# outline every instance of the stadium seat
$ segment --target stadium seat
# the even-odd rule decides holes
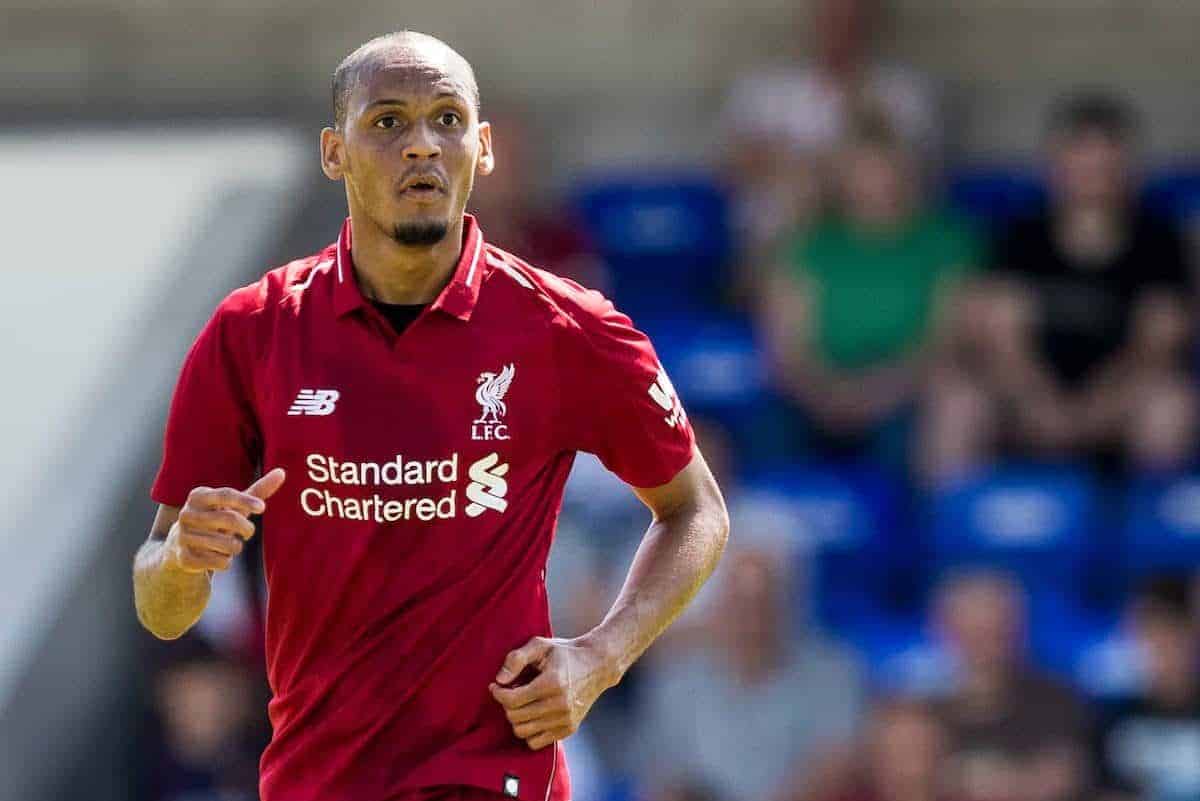
[[[1120,543],[1120,560],[1131,579],[1158,571],[1184,571],[1200,568],[1200,474],[1167,478],[1145,478],[1134,482],[1129,491],[1128,513]]]
[[[767,365],[751,324],[746,318],[726,313],[698,312],[683,313],[677,310],[674,314],[651,314],[635,323],[652,338],[658,354],[689,414],[697,421],[703,418],[720,424],[732,437],[735,468],[740,471],[752,471],[769,464],[789,463],[794,460],[797,434],[792,410],[779,400],[768,384]]]
[[[879,472],[863,469],[799,466],[762,473],[746,483],[745,494],[764,493],[780,499],[799,543],[800,574],[807,577],[795,602],[806,612],[800,616],[840,635],[892,614],[892,591],[901,554],[906,550],[898,488]]]
[[[743,409],[759,401],[766,387],[766,365],[748,320],[727,314],[651,315],[636,322],[651,337],[662,363],[667,370],[677,391],[690,411],[719,414],[726,411]]]
[[[907,695],[926,696],[944,692],[954,679],[954,657],[929,632],[929,627],[922,616],[882,617],[872,621],[864,621],[846,633],[847,638],[854,646],[867,664],[869,682],[876,691],[888,695]]]
[[[1139,686],[1144,672],[1141,656],[1135,643],[1120,628],[1116,619],[1112,618],[1104,625],[1099,625],[1086,632],[1084,638],[1074,644],[1070,666],[1070,677],[1074,684],[1092,697],[1119,697],[1128,695]]]
[[[1046,191],[1043,178],[1031,167],[1023,165],[1004,166],[980,166],[960,168],[949,175],[945,185],[945,196],[948,204],[994,230],[1015,218],[1036,213],[1046,203]]]
[[[599,251],[613,271],[616,298],[638,320],[641,313],[670,308],[694,309],[709,306],[720,293],[732,246],[726,197],[717,183],[706,174],[691,172],[633,176],[611,175],[584,181],[573,202]]]
[[[1052,588],[1073,593],[1079,590],[1094,538],[1094,491],[1090,478],[1079,469],[1042,466],[1003,466],[935,493],[930,501],[929,540],[936,569],[943,570],[962,566],[985,565],[1006,570],[1024,579],[1033,591]]]
[[[1146,182],[1143,192],[1143,201],[1147,209],[1173,220],[1179,225],[1193,229],[1200,221],[1200,165],[1181,165],[1156,170]]]

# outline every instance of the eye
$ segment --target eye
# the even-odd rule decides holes
[[[383,129],[392,129],[398,126],[399,122],[395,116],[389,115],[385,115],[374,122],[375,127]]]
[[[462,119],[461,115],[454,111],[447,110],[440,113],[438,117],[439,123],[447,127],[454,127],[462,123]]]

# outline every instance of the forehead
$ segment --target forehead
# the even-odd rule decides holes
[[[359,69],[352,95],[352,105],[364,105],[381,100],[390,99],[414,102],[432,99],[445,95],[453,96],[470,105],[471,101],[469,67],[449,49],[419,45],[389,45],[366,55]]]

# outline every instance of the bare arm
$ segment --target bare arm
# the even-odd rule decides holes
[[[276,467],[243,492],[227,488],[198,487],[191,492],[183,508],[160,505],[148,538],[135,555],[133,567],[134,600],[139,620],[146,629],[161,639],[177,639],[198,621],[206,606],[211,592],[211,577],[215,571],[227,569],[236,555],[241,552],[244,541],[254,534],[254,525],[248,518],[265,510],[265,501],[283,484],[284,472]]]
[[[678,617],[715,568],[727,542],[729,523],[722,495],[698,449],[689,465],[667,484],[651,489],[635,489],[637,496],[653,511],[654,518],[638,550],[626,580],[612,608],[601,623],[585,635],[572,639],[534,638],[520,648],[509,653],[490,691],[503,706],[516,734],[535,750],[571,735],[579,725],[601,693],[616,684],[656,638]],[[540,672],[530,683],[511,689],[504,686],[515,680],[530,665]]]
[[[714,570],[727,542],[729,522],[721,493],[700,453],[696,451],[692,462],[669,483],[655,489],[634,489],[637,495],[653,513],[653,520],[638,549],[623,587],[609,612],[601,623],[581,639],[607,656],[613,672],[611,684],[615,684],[642,654],[682,612]]]

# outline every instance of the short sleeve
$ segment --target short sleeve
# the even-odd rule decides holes
[[[574,318],[577,325],[570,330],[564,385],[567,448],[595,453],[605,467],[631,486],[650,489],[667,483],[691,461],[695,437],[682,403],[646,335],[599,293],[589,292]]]
[[[261,440],[244,376],[245,365],[240,355],[249,351],[234,324],[237,320],[220,306],[199,334],[185,358],[171,401],[165,428],[162,462],[150,493],[153,500],[164,505],[182,506],[191,490],[197,486],[244,488],[252,482],[258,465]]]

